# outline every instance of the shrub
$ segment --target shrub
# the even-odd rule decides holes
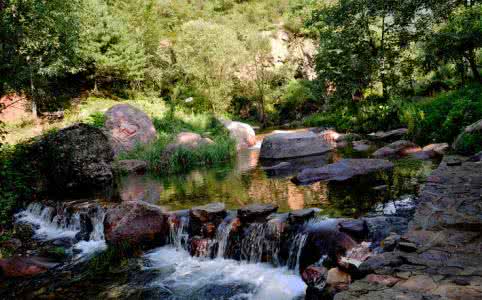
[[[421,144],[425,144],[435,142],[443,142],[452,143],[465,127],[481,119],[482,119],[482,85],[476,84],[454,91],[441,94],[435,98],[425,99],[419,102],[406,105],[403,108],[400,116],[403,123],[408,124],[409,130],[411,135],[415,141]]]

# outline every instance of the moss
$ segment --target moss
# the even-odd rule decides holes
[[[455,149],[456,152],[463,155],[471,155],[479,152],[482,151],[482,133],[478,132],[473,132],[475,133],[467,133],[463,134],[461,138],[458,141],[456,146]]]

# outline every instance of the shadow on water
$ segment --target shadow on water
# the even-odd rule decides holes
[[[375,204],[407,194],[416,194],[419,181],[431,171],[436,164],[431,161],[397,160],[393,171],[376,173],[369,176],[359,176],[342,183],[333,182],[331,183],[319,182],[306,186],[298,186],[291,182],[291,178],[304,168],[317,167],[346,158],[361,158],[366,156],[347,149],[320,156],[313,156],[279,161],[259,160],[259,149],[254,148],[241,151],[236,161],[223,167],[207,170],[195,170],[187,174],[160,178],[149,175],[132,175],[121,178],[117,183],[117,195],[122,200],[142,200],[157,204],[170,210],[179,210],[214,202],[223,202],[229,210],[251,203],[273,203],[278,205],[281,212],[313,207],[320,208],[322,213],[331,216],[359,216],[371,210]]]

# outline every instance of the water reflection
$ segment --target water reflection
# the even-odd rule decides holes
[[[259,149],[253,148],[240,152],[236,161],[223,167],[209,170],[196,170],[184,175],[156,178],[148,176],[131,175],[122,179],[119,184],[119,193],[122,200],[143,200],[166,207],[171,210],[183,209],[212,202],[224,202],[228,209],[235,209],[250,203],[274,203],[279,205],[279,211],[287,211],[312,207],[322,208],[322,213],[333,216],[357,216],[370,210],[378,203],[389,198],[394,198],[404,194],[415,194],[417,186],[418,179],[429,172],[433,167],[432,162],[423,162],[397,163],[394,172],[386,172],[355,178],[345,183],[326,183],[320,182],[307,186],[298,186],[290,181],[293,175],[302,169],[308,167],[319,167],[345,157],[353,157],[348,153],[335,152],[328,155],[285,160],[283,168],[264,170],[277,165],[281,161],[259,161]]]

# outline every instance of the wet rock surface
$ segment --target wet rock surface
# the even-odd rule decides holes
[[[263,141],[261,148],[260,157],[266,159],[277,159],[298,157],[322,154],[332,150],[333,146],[320,135],[307,131],[300,132],[279,133],[268,136]]]
[[[482,207],[480,203],[482,184],[481,163],[464,161],[457,165],[449,164],[454,158],[447,157],[428,179],[421,192],[418,207],[406,233],[401,236],[391,235],[382,243],[386,251],[370,258],[359,267],[367,276],[351,284],[348,290],[335,295],[336,300],[347,299],[482,299],[482,237],[480,233],[482,226]],[[463,161],[462,157],[456,159]]]
[[[246,206],[238,210],[238,216],[242,222],[250,222],[258,220],[264,220],[272,213],[276,212],[278,208],[278,206],[273,204],[252,204],[247,206]]]
[[[105,114],[106,120],[104,126],[110,137],[110,143],[116,155],[123,152],[132,150],[139,144],[143,145],[151,142],[156,139],[156,131],[152,122],[148,116],[140,110],[128,104],[119,104],[110,108]]]
[[[168,231],[167,222],[167,217],[159,207],[142,201],[127,201],[107,210],[104,222],[105,234],[105,238],[107,243],[116,245],[117,244],[125,243],[136,246],[145,246],[149,244],[162,245],[166,240]]]
[[[296,183],[303,184],[307,184],[319,181],[344,181],[359,175],[365,175],[376,172],[390,170],[395,166],[390,161],[378,159],[343,159],[335,163],[319,168],[309,168],[302,171],[292,180]]]

